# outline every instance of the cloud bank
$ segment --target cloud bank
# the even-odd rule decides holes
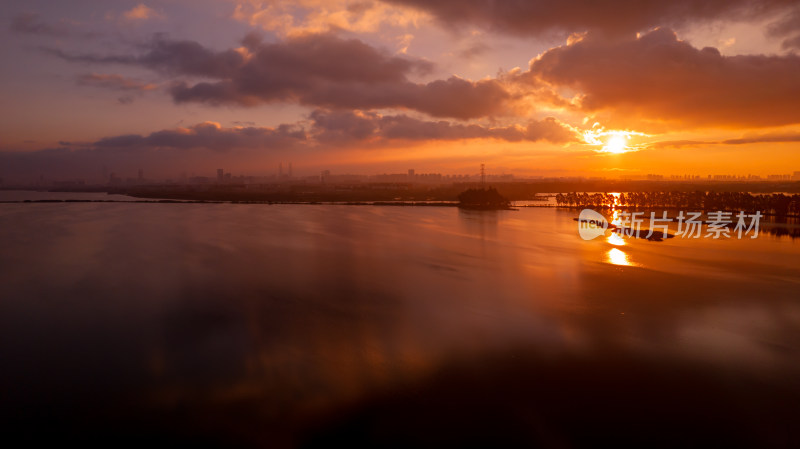
[[[590,31],[597,31],[610,35],[626,34],[662,26],[675,27],[692,23],[722,20],[749,20],[781,14],[785,14],[796,6],[796,2],[789,0],[615,0],[606,1],[586,0],[573,0],[557,2],[542,0],[497,1],[493,0],[385,0],[392,4],[408,6],[430,13],[446,26],[463,25],[481,26],[495,32],[527,36],[535,36],[550,32],[563,32],[568,33]]]
[[[176,41],[158,37],[145,45],[145,52],[139,55],[113,55],[73,54],[58,50],[47,50],[52,54],[68,61],[95,64],[117,64],[138,65],[176,76],[205,78],[211,80],[195,82],[184,80],[176,81],[170,91],[175,103],[199,102],[214,105],[253,106],[277,102],[291,102],[315,107],[351,109],[376,109],[393,108],[419,111],[433,116],[467,119],[491,116],[502,113],[510,97],[500,82],[493,79],[473,81],[455,77],[424,83],[410,81],[410,75],[429,73],[433,64],[422,59],[389,55],[357,39],[345,39],[332,34],[309,34],[269,43],[263,41],[256,35],[249,35],[244,39],[242,48],[215,52],[193,41]]]
[[[545,84],[555,89],[568,88],[579,94],[573,103],[579,110],[590,113],[606,111],[623,123],[627,119],[643,118],[650,121],[677,124],[687,128],[709,126],[736,127],[763,127],[800,123],[800,110],[797,106],[800,93],[800,56],[794,54],[722,56],[715,48],[698,49],[679,39],[672,30],[659,29],[637,37],[610,39],[591,34],[579,41],[549,50],[531,62],[529,71],[520,75],[520,80],[533,86]]]

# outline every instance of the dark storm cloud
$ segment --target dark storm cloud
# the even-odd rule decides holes
[[[46,51],[63,59],[74,62],[132,64],[180,76],[201,77],[211,79],[194,83],[184,80],[175,82],[170,91],[175,102],[200,102],[215,105],[253,106],[273,102],[296,102],[300,104],[330,108],[372,109],[383,108],[399,108],[415,110],[439,117],[466,119],[500,114],[511,97],[497,80],[470,81],[456,77],[425,83],[416,83],[408,79],[409,75],[429,73],[433,66],[429,61],[386,54],[357,39],[345,39],[329,34],[312,34],[267,44],[255,35],[248,35],[243,42],[248,51],[228,50],[216,52],[190,41],[169,41],[160,36],[147,45],[147,51],[140,55],[116,55],[70,54],[53,48]]]
[[[697,49],[682,41],[670,30],[659,29],[636,38],[608,39],[590,33],[582,41],[549,50],[531,62],[530,70],[519,77],[531,85],[549,85],[556,89],[570,88],[583,95],[578,104],[579,108],[587,112],[607,111],[620,120],[644,118],[650,121],[680,123],[689,126],[746,126],[761,127],[800,123],[800,111],[797,100],[800,96],[800,58],[796,55],[757,55],[723,56],[714,48]]]
[[[549,31],[576,32],[591,30],[614,34],[646,30],[659,26],[678,26],[693,22],[726,19],[752,19],[783,11],[795,4],[793,0],[612,0],[608,1],[586,0],[573,0],[556,2],[544,0],[518,0],[508,1],[486,0],[384,0],[390,3],[411,6],[431,13],[447,26],[463,24],[481,26],[499,32],[521,35],[538,35]]]

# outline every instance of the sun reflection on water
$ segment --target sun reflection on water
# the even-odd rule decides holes
[[[613,245],[618,246],[622,246],[626,245],[626,243],[624,239],[617,233],[616,232],[612,232],[607,238],[607,242]]]
[[[619,210],[614,209],[616,210],[612,210],[612,215],[610,223],[614,225],[619,226],[621,222],[620,223]]]
[[[621,250],[617,248],[612,248],[607,252],[606,256],[607,262],[614,265],[623,266],[634,266],[634,264],[630,261],[629,257],[626,253]]]
[[[613,208],[612,209],[616,207],[616,206],[620,206],[620,197],[621,193],[619,192],[609,192],[609,193],[613,198],[613,203],[609,205]]]

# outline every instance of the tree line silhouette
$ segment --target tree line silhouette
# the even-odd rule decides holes
[[[800,216],[800,195],[770,194],[755,195],[744,192],[705,192],[701,191],[687,192],[665,191],[667,192],[635,192],[621,193],[618,198],[609,193],[578,193],[556,194],[555,199],[558,206],[605,209],[619,206],[637,209],[670,208],[679,209],[690,211],[744,211],[748,213],[759,211],[764,215],[774,215],[779,217],[794,216]]]

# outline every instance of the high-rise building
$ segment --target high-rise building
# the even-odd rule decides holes
[[[408,169],[408,179],[409,181],[413,181],[415,177],[415,170],[413,169]]]
[[[220,168],[218,169],[217,170],[217,180],[221,182],[224,178],[224,170]]]
[[[289,161],[288,168],[288,177],[291,178],[292,178],[293,174],[293,170],[291,161],[290,163]]]

